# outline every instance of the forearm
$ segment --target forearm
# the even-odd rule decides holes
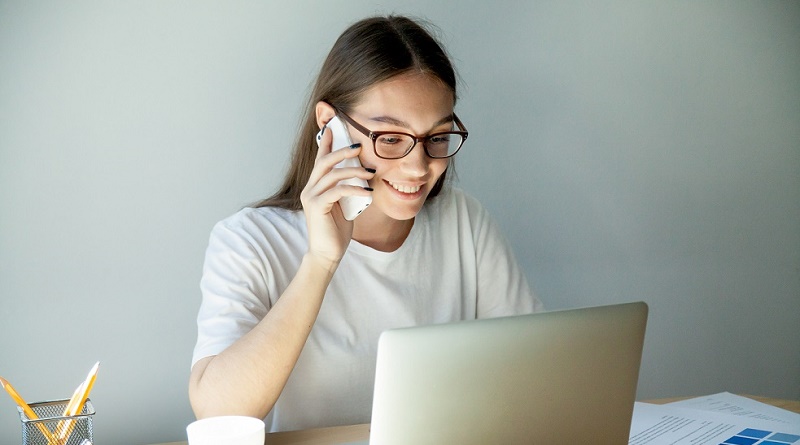
[[[206,358],[196,363],[192,370],[189,391],[192,408],[198,418],[219,415],[241,414],[262,418],[269,412],[280,394],[299,356],[317,317],[326,290],[337,265],[321,261],[310,255],[305,255],[296,275],[290,284],[265,317],[249,332],[217,356]]]

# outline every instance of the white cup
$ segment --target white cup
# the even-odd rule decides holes
[[[220,416],[201,419],[191,423],[186,428],[189,445],[264,445],[265,439],[265,423],[260,419],[243,416]]]

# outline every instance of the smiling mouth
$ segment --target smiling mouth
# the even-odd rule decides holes
[[[421,189],[421,185],[415,186],[410,186],[392,183],[391,181],[386,181],[389,185],[399,192],[409,194],[413,194],[417,193]]]

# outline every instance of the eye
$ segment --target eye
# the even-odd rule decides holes
[[[446,144],[450,142],[451,135],[449,134],[443,134],[439,135],[435,135],[429,138],[429,142],[433,144]]]
[[[402,142],[404,138],[402,135],[388,134],[379,137],[377,141],[381,144],[386,145],[394,145]]]

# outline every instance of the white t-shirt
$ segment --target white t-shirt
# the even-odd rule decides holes
[[[404,244],[394,252],[377,251],[355,241],[351,242],[327,290],[317,319],[293,372],[267,420],[269,430],[278,431],[370,422],[370,418],[378,336],[382,331],[391,328],[536,312],[542,309],[541,303],[532,292],[508,244],[487,212],[475,199],[454,188],[446,188],[421,209]],[[221,352],[254,327],[266,314],[292,280],[307,249],[307,233],[304,212],[266,207],[244,209],[217,224],[211,234],[201,282],[202,302],[198,317],[198,337],[192,363]]]

